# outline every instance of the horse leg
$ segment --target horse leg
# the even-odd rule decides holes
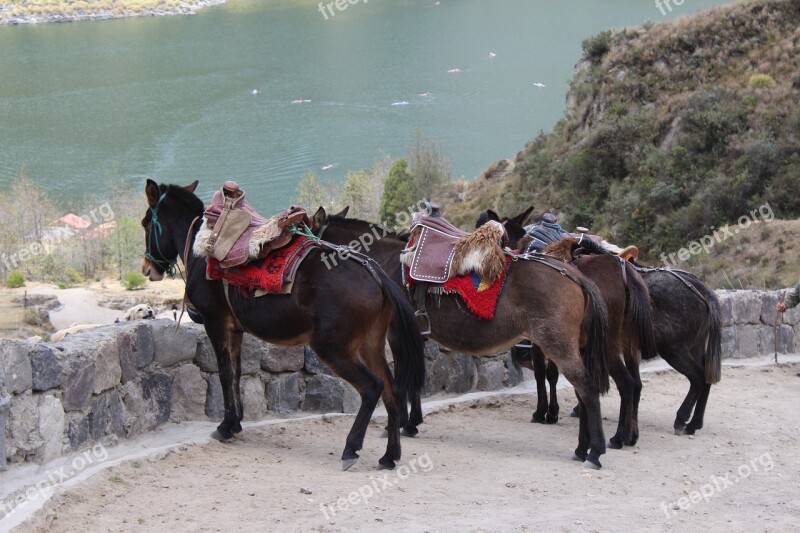
[[[702,393],[706,384],[704,370],[702,366],[692,355],[688,348],[683,347],[675,351],[664,349],[659,351],[666,362],[689,380],[690,388],[684,400],[676,413],[676,418],[673,426],[675,434],[679,435],[684,433],[696,404]]]
[[[616,385],[620,396],[620,404],[618,424],[616,432],[609,442],[609,447],[616,449],[620,449],[631,440],[634,391],[634,381],[623,364],[622,358],[618,355],[612,355],[609,361],[609,373]]]
[[[591,380],[577,348],[574,349],[574,356],[562,355],[570,352],[562,351],[552,351],[547,354],[558,366],[564,376],[573,386],[579,401],[580,420],[579,439],[578,446],[575,451],[575,458],[582,460],[585,466],[595,468],[601,468],[599,457],[606,452],[606,443],[603,430],[600,403],[599,385]]]
[[[241,347],[243,332],[237,329],[233,323],[232,316],[225,320],[207,320],[204,326],[217,358],[219,377],[223,393],[224,411],[224,418],[212,436],[219,440],[226,440],[231,438],[234,434],[242,431],[241,422],[243,415],[243,410],[240,392],[241,360]]]
[[[560,409],[557,398],[557,384],[559,377],[559,371],[557,366],[552,361],[548,361],[547,365],[546,374],[550,389],[550,400],[546,420],[547,424],[554,424],[558,421]]]
[[[374,328],[372,334],[367,338],[360,351],[362,357],[370,371],[377,375],[383,381],[382,399],[387,412],[387,425],[388,441],[386,454],[378,461],[382,468],[391,469],[395,468],[395,461],[401,459],[400,431],[398,411],[399,403],[406,405],[405,392],[401,399],[394,395],[396,391],[392,374],[384,354],[385,337]]]
[[[638,409],[640,401],[642,388],[642,383],[640,375],[640,353],[632,351],[626,351],[625,357],[627,370],[633,380],[633,392],[630,441],[625,443],[626,445],[633,446],[638,442],[639,435],[638,420]]]
[[[355,362],[358,358],[353,354],[346,358],[335,356],[335,348],[321,343],[312,343],[312,347],[317,354],[331,369],[335,374],[354,386],[361,396],[361,405],[346,440],[346,444],[342,456],[342,470],[346,470],[356,463],[359,457],[358,452],[362,447],[369,422],[384,388],[384,382],[369,370],[364,364]]]
[[[695,407],[693,416],[691,420],[684,430],[684,434],[693,435],[696,430],[702,429],[703,426],[704,414],[707,402],[710,392],[711,384],[706,383],[698,399]]]
[[[533,368],[537,389],[537,407],[531,418],[531,422],[543,424],[547,422],[548,406],[548,401],[546,381],[546,367],[548,362],[540,349],[536,346],[531,346],[530,353],[533,364]],[[522,349],[516,347],[512,349]]]

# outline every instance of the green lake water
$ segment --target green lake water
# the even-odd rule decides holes
[[[59,198],[76,198],[101,189],[108,182],[143,183],[144,177],[181,184],[199,178],[204,199],[226,179],[239,180],[252,203],[265,212],[277,211],[292,200],[298,179],[311,169],[324,181],[344,178],[348,171],[370,166],[381,155],[402,156],[417,130],[439,143],[456,176],[473,177],[494,160],[512,156],[540,131],[550,129],[563,114],[566,90],[584,38],[606,29],[676,18],[725,1],[686,0],[665,17],[650,1],[439,0],[362,0],[325,19],[317,2],[236,1],[199,12],[197,16],[140,18],[106,21],[0,27],[0,189],[23,170]]]

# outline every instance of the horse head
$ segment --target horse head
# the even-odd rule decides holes
[[[141,222],[145,235],[145,251],[142,269],[142,273],[152,281],[158,281],[163,279],[165,272],[172,275],[181,249],[180,244],[185,238],[185,231],[181,235],[181,229],[188,228],[188,222],[185,222],[186,216],[182,210],[195,216],[198,206],[201,213],[204,205],[193,193],[198,184],[197,180],[184,187],[172,185],[158,184],[148,178],[145,188],[148,208]]]

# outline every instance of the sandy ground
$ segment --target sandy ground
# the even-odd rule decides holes
[[[673,370],[646,374],[640,414],[641,438],[637,447],[610,451],[603,457],[604,469],[588,471],[569,459],[577,439],[577,419],[563,417],[555,427],[530,424],[533,400],[530,395],[496,396],[449,407],[427,416],[418,439],[403,439],[403,458],[394,472],[378,471],[376,463],[386,444],[379,436],[384,420],[371,423],[361,461],[346,473],[339,470],[339,458],[352,418],[315,419],[248,428],[233,442],[183,446],[154,458],[125,462],[107,469],[55,496],[36,516],[16,530],[24,532],[39,531],[429,531],[800,531],[800,466],[797,443],[800,436],[800,363],[761,367],[724,367],[722,383],[713,387],[704,428],[694,437],[672,435],[673,416],[689,385]],[[612,435],[618,396],[611,394],[603,399],[606,437]],[[561,392],[563,412],[573,404],[571,391]]]

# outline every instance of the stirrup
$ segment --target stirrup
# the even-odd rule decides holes
[[[422,327],[420,333],[423,337],[428,337],[431,333],[431,324],[429,316],[426,310],[416,310],[415,313],[415,319],[419,317],[423,317],[425,319],[427,327],[423,330]],[[419,322],[416,323],[419,325]]]

